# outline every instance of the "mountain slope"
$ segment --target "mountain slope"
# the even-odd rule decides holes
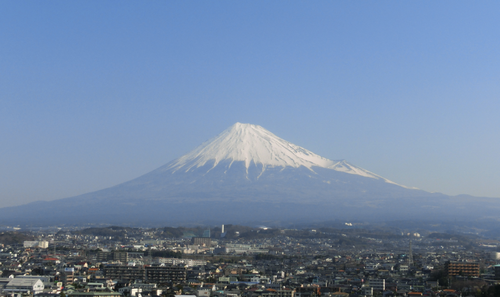
[[[39,202],[21,206],[0,209],[0,223],[26,223],[43,224],[78,223],[107,223],[131,225],[135,224],[238,223],[271,221],[288,222],[342,219],[360,219],[367,220],[469,217],[481,215],[496,215],[500,205],[495,199],[457,198],[407,188],[345,161],[332,161],[286,141],[259,126],[237,123],[187,154],[153,171],[135,179],[113,187],[74,197],[48,202]]]

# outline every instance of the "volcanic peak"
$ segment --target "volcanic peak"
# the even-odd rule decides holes
[[[208,162],[214,162],[214,167],[220,162],[224,160],[237,161],[243,161],[247,170],[252,162],[255,164],[262,164],[265,171],[265,167],[275,167],[279,166],[284,167],[290,166],[296,168],[302,166],[310,169],[314,166],[323,167],[327,168],[334,165],[335,162],[322,157],[282,139],[260,126],[250,124],[236,123],[215,137],[207,141],[194,150],[174,161],[170,168],[177,170],[184,167],[187,172],[192,168],[204,166]]]
[[[201,167],[207,164],[213,164],[212,168],[216,167],[221,161],[229,161],[231,166],[233,162],[244,162],[247,172],[252,163],[255,165],[262,165],[262,173],[268,168],[277,167],[285,167],[289,166],[295,168],[303,166],[314,172],[314,167],[320,167],[355,175],[382,180],[388,183],[397,184],[362,168],[353,165],[344,160],[330,160],[320,156],[306,149],[291,143],[275,135],[269,131],[258,125],[240,123],[236,123],[215,137],[205,142],[194,150],[159,169],[161,171],[169,170],[173,173],[179,170],[187,172],[193,169]]]

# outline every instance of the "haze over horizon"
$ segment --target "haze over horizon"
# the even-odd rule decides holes
[[[475,3],[463,1],[421,2],[300,2],[296,1],[192,2],[7,2],[0,2],[0,137],[0,208],[40,200],[55,200],[99,190],[133,179],[191,151],[203,142],[238,122],[260,125],[280,137],[328,159],[343,159],[402,185],[450,195],[464,194],[500,198],[500,116],[500,34],[497,14],[500,3],[490,1]]]

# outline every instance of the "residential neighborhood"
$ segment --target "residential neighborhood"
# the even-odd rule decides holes
[[[187,295],[201,297],[286,297],[355,296],[489,296],[500,287],[496,284],[500,278],[499,254],[496,250],[498,242],[479,237],[438,233],[421,234],[414,232],[396,234],[388,231],[357,229],[285,229],[261,227],[257,228],[230,225],[213,228],[151,228],[105,227],[81,229],[48,228],[44,230],[18,231],[4,231],[2,235],[22,234],[30,240],[0,245],[1,278],[0,287],[2,296],[70,296],[74,297],[93,296],[168,296]]]

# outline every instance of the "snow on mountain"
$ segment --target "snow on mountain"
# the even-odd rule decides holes
[[[352,174],[363,176],[371,178],[378,179],[382,180],[388,183],[394,184],[408,189],[419,189],[415,187],[409,187],[402,185],[396,183],[392,181],[378,175],[362,168],[355,166],[343,160],[340,161],[336,161],[336,164],[327,168],[347,173]]]
[[[244,162],[247,172],[249,167],[252,163],[256,165],[261,164],[263,173],[268,167],[285,167],[290,166],[296,168],[303,166],[314,172],[314,167],[319,167],[331,169],[345,173],[367,177],[382,180],[388,183],[397,184],[380,176],[361,168],[348,163],[344,160],[330,160],[320,156],[306,149],[291,143],[277,136],[260,126],[250,124],[236,123],[215,137],[207,141],[194,150],[172,162],[165,170],[171,170],[174,172],[180,170],[187,172],[194,168],[199,168],[210,162],[214,167],[222,161],[228,161],[233,162],[240,161]]]

